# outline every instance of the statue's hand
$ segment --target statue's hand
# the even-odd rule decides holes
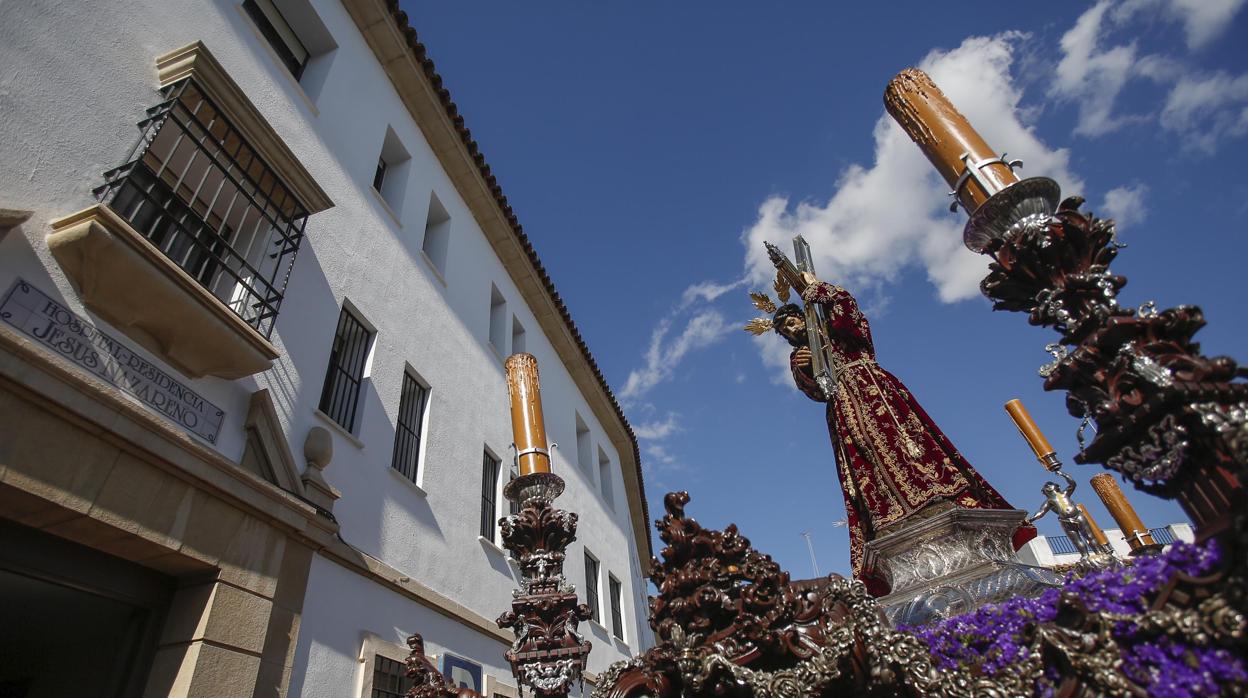
[[[827,302],[830,298],[833,287],[830,285],[816,279],[813,274],[806,272],[802,272],[803,279],[808,279],[809,283],[803,288],[801,293],[802,299],[808,303],[816,303]]]
[[[800,368],[806,368],[810,367],[812,362],[810,349],[806,347],[802,347],[797,349],[794,355],[794,364]]]

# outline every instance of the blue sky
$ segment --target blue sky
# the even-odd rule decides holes
[[[1112,269],[1128,277],[1123,304],[1202,305],[1210,324],[1199,336],[1208,354],[1243,355],[1248,184],[1242,175],[1248,148],[1248,19],[1243,0],[1119,0],[1096,3],[980,3],[972,11],[944,3],[512,3],[466,1],[403,4],[640,437],[651,512],[659,517],[663,493],[678,488],[692,492],[691,513],[708,526],[736,522],[753,543],[801,578],[813,571],[801,532],[811,532],[821,573],[848,571],[847,540],[823,408],[798,393],[776,365],[787,351],[774,335],[756,341],[738,328],[755,314],[744,292],[763,288],[762,239],[787,247],[794,232],[803,232],[814,248],[819,275],[856,293],[871,318],[879,362],[904,381],[968,459],[1018,508],[1035,508],[1045,476],[1001,408],[1007,399],[1021,397],[1080,482],[1082,499],[1106,528],[1114,525],[1086,483],[1100,468],[1074,465],[1076,420],[1065,413],[1063,394],[1045,393],[1036,372],[1055,333],[1030,326],[1020,314],[994,313],[975,288],[986,261],[960,248],[961,216],[946,212],[943,187],[917,150],[885,117],[880,96],[889,78],[905,66],[923,65],[995,148],[1025,159],[1024,175],[1050,175],[1096,213],[1117,218],[1125,248]],[[1130,496],[1150,526],[1183,520],[1179,507],[1136,493]],[[1040,530],[1056,534],[1056,523],[1045,519]]]

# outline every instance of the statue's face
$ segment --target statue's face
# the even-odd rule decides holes
[[[787,338],[791,339],[800,337],[806,330],[805,323],[802,318],[795,316],[788,316],[783,319],[781,327],[781,333]]]

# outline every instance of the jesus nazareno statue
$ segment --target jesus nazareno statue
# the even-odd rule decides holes
[[[772,318],[752,321],[746,329],[759,335],[769,325],[793,346],[789,363],[797,387],[811,399],[827,403],[826,417],[847,512],[852,572],[876,597],[889,593],[886,581],[873,570],[863,569],[864,545],[879,535],[898,528],[902,524],[943,508],[1013,509],[1003,497],[967,462],[899,380],[876,362],[869,324],[852,295],[843,288],[816,280],[812,274],[803,273],[805,303],[820,306],[824,325],[820,330],[834,386],[830,396],[815,380],[805,311],[792,303],[778,308],[762,294],[752,294],[759,308],[773,313]],[[1015,549],[1037,534],[1033,526],[1023,525],[1012,536]]]

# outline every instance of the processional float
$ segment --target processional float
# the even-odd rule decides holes
[[[797,582],[730,525],[722,531],[705,529],[683,512],[690,498],[683,492],[666,495],[664,518],[655,523],[665,546],[650,576],[659,593],[649,601],[656,646],[599,674],[593,698],[820,698],[838,695],[895,696],[1144,696],[1167,687],[1175,695],[1248,694],[1248,500],[1248,386],[1231,358],[1203,356],[1191,338],[1205,323],[1199,307],[1182,306],[1158,312],[1152,302],[1126,309],[1116,299],[1127,280],[1108,268],[1120,249],[1112,222],[1081,212],[1078,196],[1061,200],[1058,185],[1047,177],[1017,178],[1014,162],[992,150],[924,73],[911,69],[896,75],[885,93],[885,107],[949,183],[954,203],[969,212],[963,239],[968,248],[993,258],[981,289],[998,310],[1026,312],[1031,324],[1052,327],[1060,338],[1046,348],[1055,359],[1040,370],[1046,390],[1065,390],[1069,413],[1082,421],[1077,464],[1102,464],[1147,493],[1177,501],[1195,524],[1198,544],[1165,555],[1134,557],[1128,566],[1097,570],[1033,599],[1012,599],[922,627],[897,627],[862,583],[837,576]],[[576,516],[551,508],[562,482],[540,469],[544,441],[527,441],[517,428],[516,448],[537,463],[507,489],[522,502],[521,512],[504,524],[504,540],[519,557],[527,580],[499,624],[516,629],[516,645],[506,654],[520,683],[548,696],[567,695],[590,647],[574,630],[586,613],[561,577],[562,551],[574,534]],[[1138,553],[1156,547],[1107,472],[1092,483]],[[435,676],[415,637],[408,675],[425,682],[408,695],[448,698],[456,693]],[[1100,547],[1107,541],[1088,516],[1074,517],[1067,487],[1053,483],[1062,496],[1048,508]],[[1049,472],[1062,471],[1055,453],[1028,438]],[[1085,444],[1081,435],[1090,424],[1097,435]]]
[[[824,580],[796,582],[730,526],[722,531],[704,529],[684,513],[688,494],[669,493],[658,529],[666,547],[651,566],[659,595],[651,600],[651,623],[658,644],[639,657],[614,665],[599,678],[594,698],[900,696],[1140,696],[1168,690],[1174,695],[1244,695],[1248,688],[1243,656],[1248,655],[1248,503],[1243,484],[1248,474],[1248,385],[1235,379],[1245,373],[1228,357],[1205,358],[1191,339],[1205,319],[1194,305],[1158,311],[1151,302],[1134,309],[1120,306],[1116,296],[1127,280],[1108,268],[1119,249],[1112,222],[1079,211],[1079,197],[1062,200],[1058,184],[1044,177],[1020,180],[1012,170],[1021,164],[993,151],[923,72],[911,69],[896,75],[885,93],[886,108],[949,183],[955,203],[969,212],[963,240],[970,249],[993,258],[981,288],[997,309],[1027,312],[1031,323],[1054,328],[1061,337],[1048,348],[1056,359],[1040,371],[1047,390],[1065,390],[1070,413],[1097,431],[1074,459],[1081,464],[1100,464],[1120,474],[1141,491],[1178,501],[1196,526],[1198,544],[1159,556],[1136,557],[1129,566],[1097,570],[1033,599],[1013,599],[925,627],[896,628],[862,584],[831,575]],[[1143,548],[1153,543],[1120,497],[1106,488],[1113,477],[1102,473],[1094,483],[1122,528]],[[1058,507],[1099,545],[1107,543],[1088,517],[1080,523],[1068,509],[1069,496]],[[1036,453],[1051,472],[1061,471],[1055,453]]]

